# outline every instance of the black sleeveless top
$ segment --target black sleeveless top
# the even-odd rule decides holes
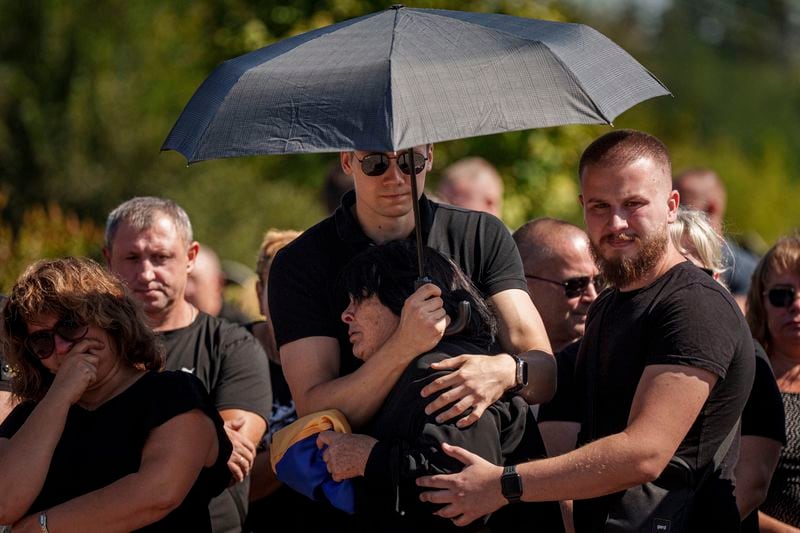
[[[37,513],[108,485],[127,475],[139,471],[142,450],[151,430],[179,415],[199,408],[215,423],[219,444],[218,459],[212,467],[204,468],[182,504],[161,520],[140,530],[150,532],[187,531],[211,531],[208,509],[209,500],[225,488],[230,478],[227,460],[231,452],[231,445],[225,433],[222,421],[198,379],[186,372],[148,372],[127,389],[91,412],[75,404],[70,408],[61,438],[54,451],[49,470],[41,491],[26,514]],[[32,402],[25,402],[17,406],[0,427],[0,437],[11,438],[29,417],[36,404]]]

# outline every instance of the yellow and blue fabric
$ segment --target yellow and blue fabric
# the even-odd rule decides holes
[[[332,409],[311,414],[297,420],[274,434],[271,446],[271,464],[277,478],[293,489],[316,501],[327,501],[340,510],[353,514],[355,505],[355,492],[353,480],[349,479],[339,482],[333,480],[322,457],[323,449],[317,448],[316,441],[319,432],[330,430],[351,434],[351,427],[342,412]]]

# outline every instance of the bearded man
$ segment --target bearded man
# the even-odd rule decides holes
[[[728,292],[682,256],[668,238],[668,225],[676,219],[680,195],[671,188],[671,163],[666,147],[654,136],[631,130],[617,130],[595,140],[583,153],[580,163],[581,199],[588,234],[601,274],[613,287],[603,292],[590,308],[577,362],[576,389],[580,398],[581,430],[578,449],[557,457],[524,463],[505,471],[457,447],[443,446],[445,452],[467,464],[461,473],[423,478],[417,483],[442,490],[421,494],[424,501],[448,504],[437,513],[463,525],[511,501],[575,500],[574,521],[577,533],[601,531],[739,531],[739,518],[734,495],[733,467],[738,449],[738,421],[752,384],[754,365],[752,342],[740,310]],[[644,507],[657,501],[660,493],[668,505]]]

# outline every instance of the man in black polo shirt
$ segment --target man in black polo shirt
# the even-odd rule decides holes
[[[339,316],[348,305],[347,295],[336,287],[339,274],[350,258],[374,243],[413,238],[414,222],[411,199],[410,164],[415,166],[420,192],[433,162],[433,145],[415,147],[414,161],[407,161],[407,152],[373,153],[358,150],[339,154],[343,172],[353,176],[355,190],[345,195],[336,212],[304,233],[276,255],[269,277],[269,305],[285,374],[300,416],[328,408],[339,408],[355,428],[363,427],[373,416],[408,363],[420,354],[431,350],[441,339],[446,323],[438,288],[430,283],[421,287],[408,301],[402,314],[400,327],[371,359],[362,365],[353,357],[347,331]],[[429,404],[430,413],[455,403],[438,417],[448,420],[471,408],[472,412],[458,423],[466,427],[507,390],[518,387],[530,404],[548,400],[554,392],[555,365],[540,317],[527,294],[519,255],[505,225],[493,216],[435,203],[420,195],[423,238],[426,244],[451,258],[468,274],[493,307],[500,321],[499,340],[504,351],[521,356],[465,356],[447,360],[435,368],[457,370],[423,390],[426,396],[445,388],[451,389]],[[527,384],[523,378],[523,360],[529,366]]]

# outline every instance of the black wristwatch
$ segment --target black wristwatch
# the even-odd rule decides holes
[[[514,359],[516,364],[515,381],[515,386],[509,389],[509,393],[517,393],[523,389],[524,387],[528,385],[528,362],[513,354],[508,354]]]
[[[504,497],[511,503],[518,503],[521,499],[523,489],[521,476],[516,471],[515,465],[506,466],[501,477],[501,490]]]

